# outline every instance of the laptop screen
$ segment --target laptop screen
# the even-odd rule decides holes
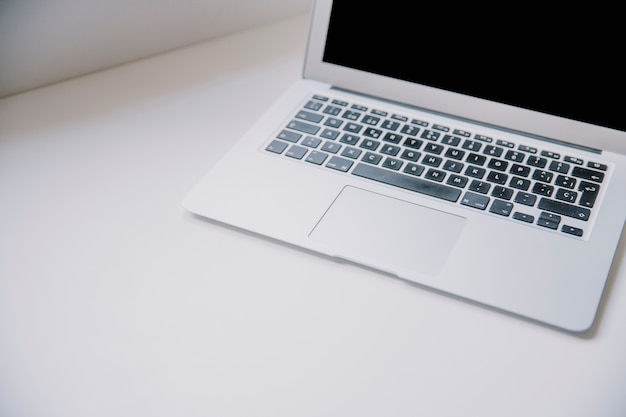
[[[342,0],[333,3],[323,61],[330,63],[498,102],[625,131],[626,125],[622,101],[626,95],[623,67],[620,63],[623,33],[618,10],[585,8],[573,5],[564,10],[529,8],[524,4],[504,4],[489,8],[471,3],[453,6],[448,3],[428,2],[411,8],[399,0],[387,0],[376,8],[357,1]]]

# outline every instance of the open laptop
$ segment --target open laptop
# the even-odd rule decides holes
[[[187,196],[183,206],[197,215],[384,272],[436,290],[569,331],[581,332],[593,324],[625,221],[626,213],[626,118],[623,113],[624,79],[619,63],[622,39],[617,13],[585,9],[554,12],[524,9],[501,12],[469,6],[439,9],[431,5],[416,5],[416,11],[406,10],[402,1],[385,1],[374,7],[361,2],[320,0],[314,4],[302,80],[294,84]]]

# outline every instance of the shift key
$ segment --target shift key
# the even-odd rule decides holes
[[[539,209],[558,214],[578,219],[584,221],[588,221],[591,212],[589,209],[577,206],[563,202],[552,200],[545,198],[541,198],[538,207]]]

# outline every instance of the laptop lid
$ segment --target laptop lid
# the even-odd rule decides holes
[[[428,2],[408,9],[405,2],[390,0],[374,7],[352,0],[319,0],[315,4],[304,72],[304,77],[323,81],[337,87],[505,129],[595,149],[626,154],[626,119],[622,115],[620,102],[626,92],[624,78],[618,62],[622,36],[616,10],[571,7],[567,10],[551,10],[518,6],[507,10],[494,10],[485,6],[455,5],[452,12],[447,4]]]

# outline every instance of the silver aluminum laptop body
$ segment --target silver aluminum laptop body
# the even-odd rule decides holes
[[[378,27],[375,22],[359,23],[357,12],[350,20],[342,2],[320,0],[314,4],[303,79],[291,87],[187,196],[183,206],[196,215],[241,228],[332,257],[344,259],[428,287],[568,331],[583,332],[593,324],[626,217],[626,133],[623,128],[605,127],[442,89],[336,61],[344,59],[341,48],[367,42],[368,60],[378,60],[378,52],[391,45],[375,43]],[[395,24],[416,23],[400,36],[415,36],[406,52],[415,68],[441,62],[441,50],[428,51],[428,43],[421,47],[419,27],[427,26],[424,21],[403,19]],[[465,159],[453,160],[445,156],[459,154],[484,160],[473,169],[485,176],[459,179],[473,164]],[[327,35],[341,26],[352,37],[333,46]],[[528,160],[548,162],[542,167],[520,168],[514,161],[519,153]],[[486,149],[504,149],[500,158],[508,168],[500,172]],[[407,142],[387,142],[385,138],[409,138],[417,130],[413,143],[421,142],[421,149],[409,149]],[[549,193],[536,196],[534,206],[517,198],[531,189]],[[592,203],[567,211],[590,190],[594,191]],[[366,137],[368,115],[382,123],[371,128],[382,136]],[[375,155],[365,142],[397,154]],[[458,146],[436,147],[443,141],[459,137]],[[462,148],[466,141],[480,143],[480,151]],[[363,129],[344,137],[349,124]],[[459,66],[456,72],[464,69],[456,59],[442,61]],[[342,155],[351,147],[359,157]],[[550,183],[536,176],[547,173]],[[465,169],[459,172],[451,167],[460,165]],[[381,124],[393,127],[385,132]],[[425,146],[442,153],[431,153]],[[435,131],[436,139],[426,135]],[[565,165],[569,171],[558,172]]]

